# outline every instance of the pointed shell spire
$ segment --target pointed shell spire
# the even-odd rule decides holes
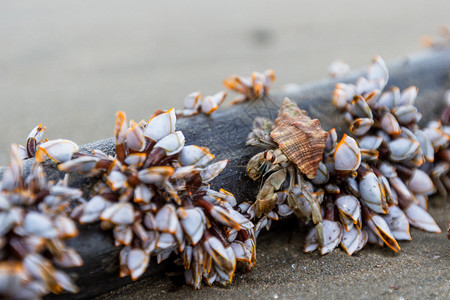
[[[285,98],[275,122],[274,128],[270,136],[276,141],[283,152],[291,161],[297,165],[301,172],[311,179],[316,177],[317,171],[319,164],[322,159],[326,140],[329,133],[323,130],[319,120],[308,117],[306,111],[299,109],[296,104],[287,98]]]

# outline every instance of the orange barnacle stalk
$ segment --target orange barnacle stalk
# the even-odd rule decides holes
[[[225,87],[236,92],[241,94],[233,100],[231,104],[236,104],[244,101],[257,99],[263,96],[269,92],[272,83],[275,79],[274,70],[267,70],[262,73],[257,72],[253,72],[250,77],[241,77],[237,75],[233,75],[225,79],[223,83]]]

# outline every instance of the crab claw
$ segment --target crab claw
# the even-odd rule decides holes
[[[256,205],[256,215],[259,219],[263,214],[267,214],[272,211],[275,205],[278,198],[274,191],[279,189],[285,180],[286,178],[286,172],[285,168],[275,172],[270,175],[264,183],[263,187],[260,190],[257,196]]]
[[[65,162],[71,159],[72,155],[79,149],[78,145],[71,141],[62,139],[56,139],[58,140],[53,140],[43,143],[39,145],[35,155],[36,161],[40,162],[44,161],[47,156],[52,160],[58,163]]]

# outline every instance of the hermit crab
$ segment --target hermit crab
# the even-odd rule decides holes
[[[114,157],[97,150],[90,154],[76,152],[72,154],[70,159],[58,165],[59,170],[67,172],[75,172],[100,178],[89,201],[78,206],[73,210],[71,216],[83,224],[100,221],[104,230],[112,229],[116,246],[123,246],[120,252],[120,277],[130,275],[134,281],[143,274],[149,265],[151,256],[156,256],[158,263],[170,257],[175,257],[177,263],[183,266],[186,282],[200,289],[202,278],[208,285],[217,282],[225,285],[231,282],[238,262],[248,269],[254,265],[256,257],[253,224],[235,209],[236,200],[232,194],[224,190],[216,191],[211,189],[209,183],[227,166],[227,160],[210,164],[214,157],[207,148],[191,145],[186,146],[184,136],[181,131],[175,131],[176,123],[175,109],[166,111],[159,111],[152,116],[148,122],[137,123],[131,120],[129,127],[124,113],[118,111],[115,129],[115,144],[116,152]]]
[[[268,149],[252,157],[247,166],[247,174],[253,179],[266,178],[254,202],[240,204],[240,211],[252,219],[258,219],[255,230],[257,235],[263,227],[269,228],[272,221],[293,213],[306,222],[312,221],[313,226],[306,238],[305,253],[318,249],[323,254],[329,253],[339,244],[350,255],[362,249],[367,241],[387,246],[396,252],[400,250],[397,240],[410,240],[409,225],[431,232],[440,232],[440,228],[426,211],[427,197],[435,191],[435,186],[426,171],[420,169],[424,164],[432,162],[438,145],[445,148],[448,143],[446,129],[432,124],[435,137],[425,133],[416,125],[421,116],[413,105],[418,91],[415,87],[408,88],[402,93],[396,88],[381,94],[388,81],[388,71],[381,57],[376,57],[366,77],[361,77],[356,85],[337,84],[332,102],[343,111],[345,119],[349,121],[351,136],[344,134],[339,142],[335,128],[331,129],[328,134],[321,130],[319,122],[310,119],[289,100],[285,99],[274,125],[270,120],[256,118],[252,132],[247,137],[247,144]],[[301,143],[295,140],[296,136],[305,136]],[[297,157],[308,157],[303,162]]]
[[[239,206],[242,212],[248,214],[251,219],[260,218],[256,226],[257,235],[264,226],[269,228],[272,220],[294,213],[301,218],[308,218],[312,217],[313,221],[318,227],[322,228],[322,217],[320,211],[320,204],[323,200],[324,191],[314,191],[312,186],[305,176],[309,179],[318,178],[318,170],[322,160],[328,133],[321,128],[320,121],[308,117],[305,111],[300,110],[296,105],[287,98],[285,98],[274,125],[270,120],[259,118],[255,119],[254,128],[247,138],[247,145],[259,146],[268,149],[257,154],[251,158],[247,166],[247,174],[254,180],[267,176],[253,204],[245,203]],[[299,203],[296,199],[302,195],[304,203]]]
[[[83,261],[79,254],[73,249],[65,245],[65,240],[77,236],[78,232],[75,222],[69,218],[70,211],[73,206],[84,201],[81,191],[67,186],[67,179],[56,183],[47,180],[43,168],[39,162],[34,163],[28,176],[24,177],[22,149],[16,145],[11,146],[11,161],[8,167],[4,172],[0,187],[0,298],[38,299],[49,293],[58,293],[65,291],[76,293],[78,289],[71,277],[59,268],[82,266]]]
[[[223,82],[226,88],[241,94],[232,101],[232,104],[237,104],[249,100],[253,100],[261,97],[268,93],[272,83],[275,79],[274,71],[270,69],[262,73],[258,72],[253,72],[250,77],[241,77],[237,75],[233,75],[225,79]]]

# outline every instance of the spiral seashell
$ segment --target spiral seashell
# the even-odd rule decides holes
[[[279,114],[275,122],[274,128],[270,135],[290,161],[296,164],[302,173],[303,173],[310,179],[314,178],[317,174],[317,170],[322,159],[328,132],[323,130],[319,120],[308,117],[306,111],[300,109],[291,101],[287,98],[285,98],[280,110]]]

